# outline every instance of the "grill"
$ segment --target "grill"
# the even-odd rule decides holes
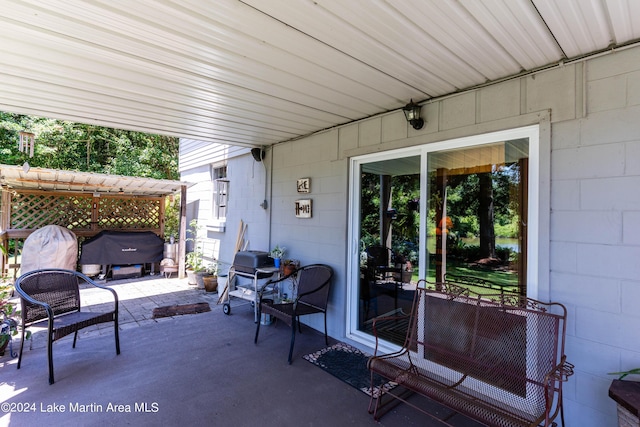
[[[274,263],[272,258],[270,258],[268,252],[260,251],[240,251],[235,255],[233,265],[234,271],[242,273],[255,274],[257,269],[269,267],[273,267]],[[273,273],[267,273],[265,277],[271,276]]]
[[[95,236],[83,242],[81,248],[80,264],[119,265],[126,265],[152,263],[160,262],[163,258],[164,242],[159,236],[152,232],[132,232],[102,231]]]

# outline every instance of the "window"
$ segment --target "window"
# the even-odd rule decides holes
[[[213,184],[212,199],[213,204],[212,209],[212,218],[215,220],[225,220],[227,213],[227,209],[229,185],[229,181],[226,179],[227,175],[227,167],[212,167],[212,180]]]

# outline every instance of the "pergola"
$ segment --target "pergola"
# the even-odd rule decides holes
[[[180,193],[180,223],[178,241],[179,276],[184,278],[185,264],[184,260],[186,233],[186,189],[189,184],[185,182],[83,172],[66,171],[31,167],[25,166],[0,165],[0,185],[2,192],[0,203],[0,244],[7,249],[13,239],[15,246],[12,263],[8,253],[3,252],[0,264],[0,273],[9,273],[13,268],[14,274],[19,267],[18,252],[25,239],[35,230],[46,225],[54,224],[69,228],[80,238],[91,237],[104,230],[152,231],[161,237],[165,236],[165,199]]]

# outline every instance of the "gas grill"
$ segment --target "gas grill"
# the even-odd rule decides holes
[[[151,231],[138,232],[102,231],[93,237],[84,241],[81,246],[81,254],[79,263],[85,265],[103,265],[103,274],[106,274],[106,265],[112,265],[131,266],[136,264],[135,272],[128,275],[141,275],[142,265],[150,263],[153,272],[153,264],[162,261],[165,241]],[[128,271],[126,267],[122,272]]]
[[[275,266],[274,262],[267,252],[261,251],[239,251],[234,258],[233,267],[236,273],[248,273],[252,275],[256,273],[257,270]]]
[[[254,308],[254,316],[256,323],[258,320],[258,280],[270,278],[280,270],[274,267],[273,259],[269,257],[268,252],[260,251],[240,251],[235,255],[233,264],[229,271],[229,280],[228,284],[229,290],[226,300],[223,305],[223,312],[228,315],[231,313],[230,299],[233,297],[250,302]],[[231,280],[234,275],[251,279],[251,283],[247,284],[238,284],[233,291]]]

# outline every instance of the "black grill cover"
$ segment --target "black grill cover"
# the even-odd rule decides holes
[[[133,232],[103,231],[82,243],[81,248],[80,264],[122,265],[159,262],[163,259],[164,241],[154,233],[149,231],[145,232]]]

